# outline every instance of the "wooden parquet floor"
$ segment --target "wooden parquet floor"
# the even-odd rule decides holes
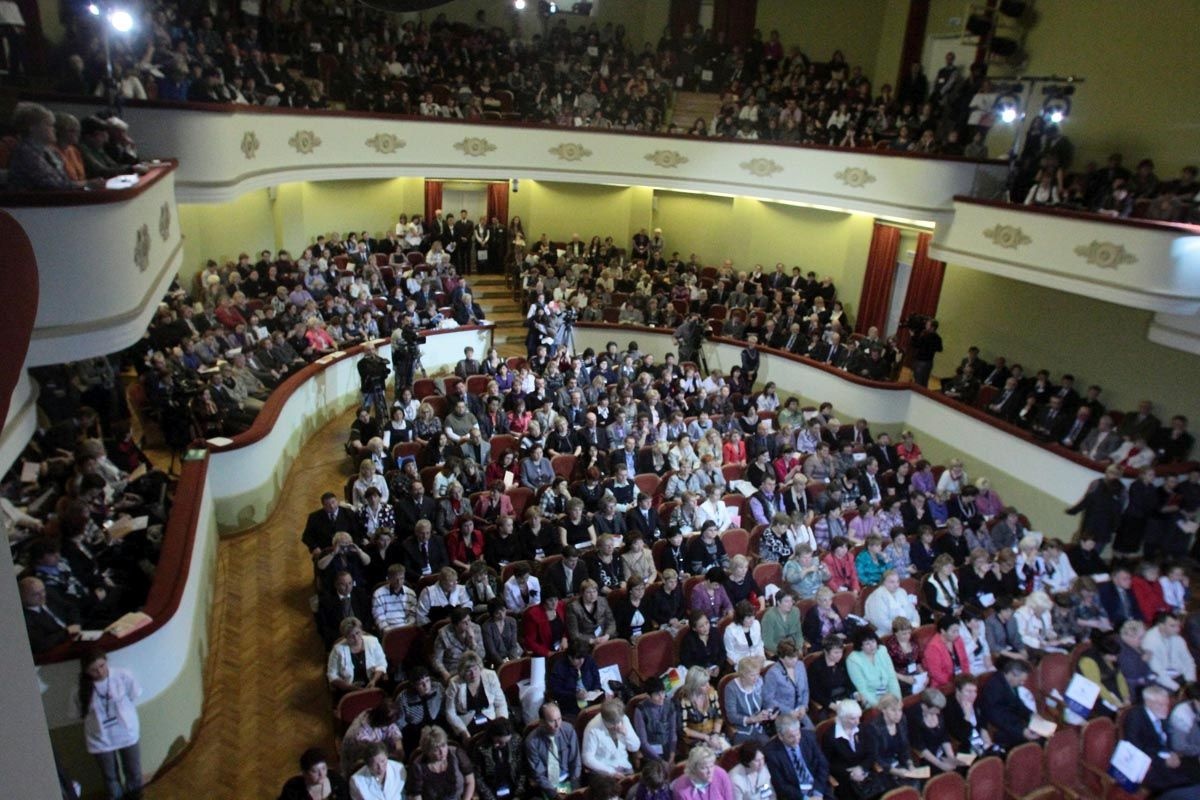
[[[201,797],[212,799],[276,798],[283,782],[298,771],[298,756],[309,746],[322,746],[333,758],[333,725],[331,704],[325,682],[323,649],[312,620],[309,601],[313,591],[312,566],[299,539],[308,513],[319,507],[319,495],[328,490],[339,492],[349,469],[342,447],[352,416],[349,412],[318,431],[303,448],[286,481],[279,504],[269,520],[242,535],[219,543],[209,675],[203,718],[191,748],[147,788],[146,796],[154,800]]]

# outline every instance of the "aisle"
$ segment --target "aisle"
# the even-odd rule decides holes
[[[191,749],[146,790],[146,798],[164,800],[192,796],[211,798],[275,798],[284,780],[298,771],[298,757],[307,746],[321,746],[332,754],[332,713],[324,678],[324,653],[312,621],[309,602],[312,591],[312,568],[299,539],[308,513],[317,508],[323,491],[340,491],[349,467],[342,448],[352,416],[349,411],[317,432],[303,449],[284,486],[279,505],[270,520],[234,539],[219,543],[209,677],[203,717]]]

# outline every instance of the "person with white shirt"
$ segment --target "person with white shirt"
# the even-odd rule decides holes
[[[882,637],[891,635],[894,620],[899,617],[905,617],[915,627],[921,625],[916,598],[901,588],[899,574],[894,570],[890,569],[884,572],[881,584],[868,597],[865,605],[864,614],[869,623],[874,626],[877,634]]]
[[[1013,617],[1023,644],[1029,649],[1044,652],[1065,652],[1075,642],[1069,637],[1059,637],[1053,627],[1051,612],[1054,603],[1044,591],[1035,591],[1026,598],[1024,604],[1015,612]]]
[[[473,604],[464,587],[458,584],[458,572],[453,567],[445,567],[440,571],[438,582],[425,587],[419,595],[417,606],[417,625],[426,626],[437,620],[430,617],[435,616],[439,619],[448,615],[451,607],[460,606],[471,609]]]
[[[624,703],[617,699],[609,699],[602,704],[600,713],[591,719],[585,727],[581,746],[583,767],[594,773],[619,777],[630,775],[633,771],[629,755],[640,750],[641,743],[633,725],[626,715]]]
[[[541,595],[540,582],[538,578],[531,574],[529,562],[519,562],[514,567],[514,573],[504,584],[503,591],[504,601],[507,609],[516,614],[521,614],[531,606],[539,604]]]
[[[1045,566],[1044,588],[1052,594],[1070,591],[1071,586],[1077,575],[1064,551],[1061,541],[1054,539],[1049,539],[1045,541],[1041,556]]]
[[[733,526],[729,508],[724,504],[722,487],[716,484],[711,484],[706,489],[704,502],[697,507],[697,521],[700,526],[710,520],[716,524],[718,532],[722,532]]]
[[[742,600],[735,605],[732,622],[725,627],[723,639],[727,661],[732,666],[736,666],[743,658],[754,657],[765,660],[765,648],[762,636],[760,623],[756,618],[756,608],[749,600]]]
[[[1182,613],[1185,609],[1186,600],[1188,596],[1189,584],[1186,572],[1181,565],[1167,565],[1158,581],[1163,593],[1165,603],[1178,613]]]
[[[386,744],[382,742],[373,742],[368,745],[364,765],[351,776],[350,791],[353,800],[403,800],[406,775],[405,767],[402,763],[389,759]]]
[[[96,760],[103,776],[108,796],[112,798],[141,796],[142,774],[140,754],[140,724],[135,704],[142,694],[141,688],[130,671],[109,666],[106,655],[103,650],[93,649],[84,654],[80,661],[81,678],[79,687],[72,698],[75,715],[83,718],[86,749]]]
[[[397,627],[416,624],[417,597],[414,591],[404,584],[405,567],[401,564],[394,564],[388,567],[386,583],[375,590],[372,596],[372,615],[377,629],[382,633]]]
[[[1182,623],[1179,616],[1171,611],[1159,615],[1155,625],[1146,632],[1142,642],[1142,650],[1149,655],[1149,666],[1155,674],[1157,683],[1172,692],[1177,691],[1183,682],[1192,682],[1196,680],[1196,667],[1195,662],[1181,634]]]

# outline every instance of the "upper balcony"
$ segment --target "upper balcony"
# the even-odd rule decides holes
[[[931,223],[944,222],[952,212],[954,195],[983,193],[1003,179],[1005,166],[997,162],[848,149],[729,141],[651,134],[559,128],[519,123],[460,123],[389,115],[252,107],[130,102],[124,112],[145,155],[179,158],[178,195],[180,202],[224,202],[252,189],[293,181],[412,176],[418,177],[552,180],[585,183],[612,183],[750,196]],[[76,101],[52,105],[76,113],[90,114],[96,108]]]
[[[1019,205],[956,196],[953,213],[946,224],[937,226],[929,253],[945,262],[971,267],[1015,279],[1131,307],[1173,315],[1194,315],[1200,311],[1200,226],[1112,218],[1093,213]]]
[[[16,220],[32,244],[38,275],[37,312],[25,366],[61,363],[110,353],[135,343],[144,333],[161,299],[181,265],[182,244],[175,199],[175,162],[157,163],[130,188],[115,190],[0,193],[0,206]]]

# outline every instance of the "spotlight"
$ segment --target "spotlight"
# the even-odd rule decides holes
[[[1001,120],[1007,124],[1011,124],[1017,120],[1020,115],[1020,106],[1019,87],[1010,87],[1006,89],[1001,89],[1002,93],[997,98],[994,104],[994,108]]]
[[[108,17],[110,23],[115,30],[120,33],[126,33],[133,29],[133,19],[130,13],[124,10],[114,10]]]
[[[90,3],[86,8],[89,13],[94,16],[100,16],[100,8],[94,3]]]
[[[516,11],[521,11],[525,10],[526,6],[526,0],[514,0],[514,7]]]
[[[1069,98],[1062,94],[1055,93],[1046,100],[1042,109],[1042,113],[1049,122],[1056,124],[1060,123],[1070,114],[1071,104]]]
[[[1016,109],[1011,107],[1006,107],[1000,112],[1000,117],[1003,122],[1007,124],[1011,124],[1016,120],[1018,113]]]

